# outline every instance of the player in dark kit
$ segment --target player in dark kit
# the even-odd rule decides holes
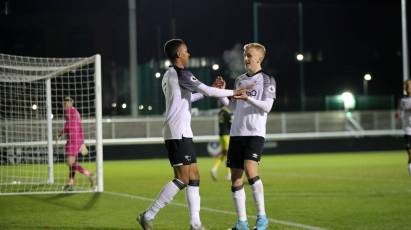
[[[227,152],[228,152],[230,136],[229,137],[232,120],[232,113],[228,107],[226,106],[222,106],[218,114],[219,130],[219,140],[221,149],[221,153],[219,154],[217,159],[216,159],[210,172],[213,180],[217,180],[217,172],[220,165],[220,164],[226,160]],[[231,180],[231,173],[228,167],[226,167],[226,175],[227,180]]]

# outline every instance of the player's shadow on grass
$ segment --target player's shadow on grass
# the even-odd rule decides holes
[[[40,201],[45,202],[50,204],[75,210],[88,210],[92,208],[96,203],[99,199],[102,193],[92,193],[92,194],[88,200],[87,201],[86,199],[84,203],[77,202],[73,202],[73,199],[77,201],[78,201],[82,200],[77,196],[83,195],[82,196],[86,195],[84,193],[80,194],[72,193],[63,193],[65,194],[60,194],[51,196],[46,198],[38,196],[28,196],[31,198]],[[85,199],[87,198],[82,198]]]

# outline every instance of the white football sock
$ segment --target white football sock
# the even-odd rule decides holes
[[[255,182],[255,183],[251,185],[251,187],[256,208],[258,215],[266,215],[265,210],[264,197],[264,193],[263,184],[261,180],[262,179],[260,179]]]
[[[245,192],[243,186],[241,189],[234,192],[232,192],[233,199],[235,208],[237,213],[237,215],[240,221],[245,221],[247,220],[246,211],[246,206],[245,201],[246,203],[246,197]]]
[[[180,189],[173,181],[169,181],[163,188],[160,192],[157,197],[147,210],[145,214],[145,218],[150,221],[150,220],[154,219],[156,215],[160,210],[160,209],[164,207],[172,201],[174,197],[180,190]]]
[[[199,192],[199,186],[192,186],[188,185],[186,191],[186,200],[188,207],[190,217],[190,221],[191,225],[195,228],[197,228],[201,226],[200,213],[200,204],[201,200]]]

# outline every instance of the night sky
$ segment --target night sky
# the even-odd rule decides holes
[[[363,94],[363,75],[369,72],[373,78],[369,83],[369,95],[393,95],[397,100],[402,94],[401,19],[400,0],[370,1],[335,1],[301,1],[303,5],[302,25],[299,24],[298,1],[293,0],[273,1],[255,1],[263,4],[259,9],[259,41],[265,45],[268,51],[264,65],[264,69],[275,76],[278,86],[278,98],[289,100],[299,97],[299,64],[294,57],[303,45],[303,52],[310,60],[304,62],[304,88],[307,97],[321,97],[338,94],[345,90],[350,90],[355,94]],[[0,0],[0,52],[15,55],[46,57],[66,57],[89,56],[99,52],[102,56],[104,88],[106,92],[103,98],[105,104],[110,104],[112,100],[109,90],[115,80],[110,75],[115,71],[120,71],[129,68],[128,16],[128,0],[79,0],[65,1],[41,0],[37,1],[9,0]],[[150,61],[164,59],[162,48],[165,41],[173,37],[183,38],[188,44],[192,57],[212,57],[221,58],[224,51],[232,49],[235,44],[244,44],[253,40],[253,1],[245,0],[209,0],[205,1],[173,0],[137,0],[138,63],[142,64]],[[303,28],[303,36],[299,37],[299,25]]]

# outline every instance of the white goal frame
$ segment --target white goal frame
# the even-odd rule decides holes
[[[47,155],[48,159],[47,166],[48,173],[47,184],[55,184],[54,158],[53,154],[55,146],[64,146],[65,142],[61,141],[55,142],[53,139],[55,132],[53,136],[52,91],[51,79],[55,78],[87,65],[92,65],[94,70],[94,102],[93,119],[82,120],[82,124],[86,123],[91,124],[95,127],[95,136],[91,138],[89,137],[84,139],[85,145],[92,145],[95,152],[95,163],[96,187],[91,189],[78,191],[74,190],[69,192],[104,192],[103,177],[103,149],[102,126],[102,113],[101,58],[100,54],[85,58],[75,58],[71,59],[63,58],[37,58],[0,54],[3,58],[8,56],[10,59],[29,60],[49,60],[58,62],[60,60],[68,61],[69,65],[63,66],[41,66],[29,65],[25,66],[21,65],[17,66],[11,65],[6,61],[0,62],[0,82],[10,82],[17,81],[22,82],[31,80],[22,76],[16,76],[21,78],[14,81],[15,75],[7,73],[15,73],[12,71],[34,71],[45,70],[51,72],[43,76],[37,76],[35,80],[45,80],[47,116],[46,120],[47,130],[47,140],[34,141],[28,142],[8,142],[7,139],[0,136],[0,148],[6,149],[18,146],[24,147],[37,146],[47,146]],[[4,186],[0,177],[0,195],[44,194],[53,193],[64,193],[65,191],[56,190],[52,191],[2,191],[1,187]],[[6,128],[5,122],[0,118],[0,127],[2,122]],[[43,121],[36,121],[37,123]],[[2,167],[1,162],[0,167]]]

